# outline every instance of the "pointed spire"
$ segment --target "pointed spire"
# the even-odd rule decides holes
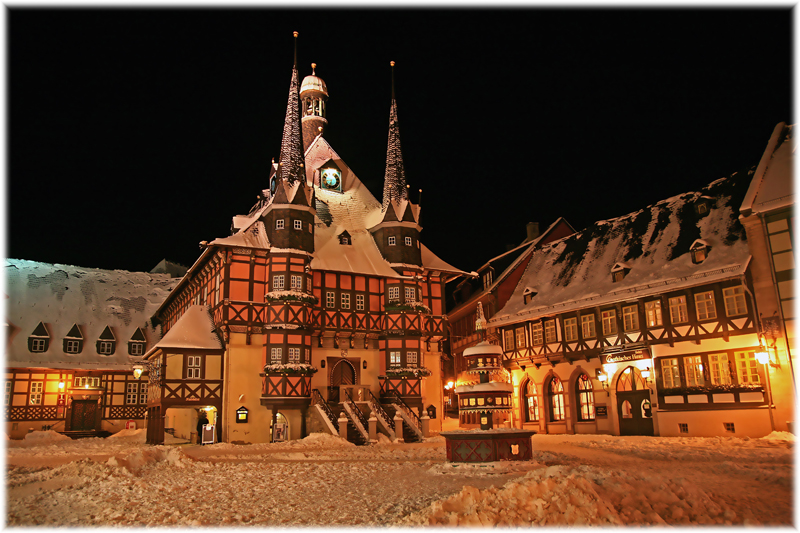
[[[401,148],[397,115],[397,106],[395,97],[394,80],[394,68],[395,62],[391,60],[390,64],[392,68],[392,93],[390,113],[390,121],[387,152],[383,200],[383,210],[385,211],[390,202],[399,200],[408,199],[404,168]]]
[[[299,79],[297,68],[297,42],[298,32],[294,32],[295,41],[294,54],[294,60],[288,100],[279,161],[278,174],[279,179],[286,180],[290,183],[300,180],[305,181],[304,156],[302,140],[302,133],[300,112]]]

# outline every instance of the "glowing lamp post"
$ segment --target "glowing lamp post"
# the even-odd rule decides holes
[[[775,431],[774,419],[772,409],[772,401],[771,386],[769,366],[768,364],[770,359],[769,354],[762,344],[760,344],[758,349],[755,353],[755,357],[758,362],[759,363],[764,366],[764,372],[767,384],[767,400],[771,426],[771,430]]]

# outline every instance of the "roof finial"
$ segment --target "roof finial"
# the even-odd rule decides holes
[[[296,30],[295,32],[294,30],[293,35],[295,39],[294,50],[294,63],[293,65],[296,69],[297,63],[297,39],[299,34]]]
[[[312,75],[315,75],[315,69],[317,65],[315,64],[317,63],[311,63],[312,69]]]
[[[395,98],[395,94],[394,73],[394,69],[395,63],[394,61],[390,61],[390,66],[392,67],[391,72],[391,97],[393,101]]]

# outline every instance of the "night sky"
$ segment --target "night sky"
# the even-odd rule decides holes
[[[267,182],[270,160],[278,157],[291,73],[295,29],[298,33],[299,76],[310,75],[312,61],[329,88],[327,140],[379,200],[382,196],[391,90],[390,60],[395,60],[396,95],[406,173],[415,203],[422,188],[423,242],[445,261],[469,271],[525,238],[525,223],[536,220],[544,228],[563,215],[578,231],[597,220],[617,217],[757,164],[776,123],[792,121],[792,15],[790,9],[547,9],[530,7],[512,10],[292,10],[264,7],[257,9],[39,9],[7,7],[7,190],[6,253],[8,257],[107,269],[151,270],[163,257],[190,267],[200,253],[198,242],[228,235],[233,214],[246,214]]]

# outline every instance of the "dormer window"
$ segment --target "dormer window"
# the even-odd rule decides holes
[[[49,347],[50,336],[45,325],[41,322],[40,322],[29,337],[28,344],[29,351],[36,353],[39,353],[47,351]]]
[[[693,264],[698,264],[703,262],[707,258],[710,247],[707,242],[701,239],[697,239],[690,247],[691,256]]]
[[[319,184],[321,189],[330,191],[342,192],[342,172],[331,159],[328,162],[319,169]]]
[[[347,231],[343,231],[338,237],[340,245],[351,245],[351,237]]]
[[[74,324],[65,337],[63,341],[63,349],[66,354],[78,354],[82,351],[84,338],[77,324]]]
[[[114,335],[110,328],[107,325],[101,334],[96,344],[97,353],[103,355],[114,355],[116,340]]]
[[[530,287],[526,287],[524,291],[523,292],[523,300],[524,304],[528,303],[537,295],[538,291],[534,288]]]
[[[627,274],[631,270],[629,266],[624,263],[616,263],[611,270],[612,278],[612,282],[615,283],[621,281]]]
[[[129,355],[139,356],[143,355],[145,350],[146,344],[146,339],[142,328],[137,328],[133,335],[128,343],[128,351]]]
[[[482,277],[483,283],[483,288],[486,289],[492,284],[493,280],[493,274],[492,270],[489,270],[484,273]]]
[[[700,196],[696,201],[694,205],[695,211],[698,217],[703,217],[707,215],[710,211],[713,205],[714,198],[707,196]]]

